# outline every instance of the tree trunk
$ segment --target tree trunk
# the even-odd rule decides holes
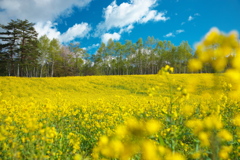
[[[41,65],[40,73],[40,77],[42,77],[43,67],[43,65]]]
[[[52,68],[51,73],[51,77],[53,77],[54,71],[54,62],[52,62]]]

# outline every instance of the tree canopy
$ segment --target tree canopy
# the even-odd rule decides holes
[[[12,20],[6,25],[0,25],[1,28],[5,30],[5,32],[1,32],[0,35],[1,44],[0,45],[0,55],[1,55],[0,59],[2,63],[1,64],[1,72],[3,75],[14,76],[33,76],[31,71],[33,70],[37,63],[38,52],[37,49],[37,35],[38,35],[34,28],[34,24],[29,22],[28,20],[21,20],[17,19],[19,20]]]
[[[139,38],[135,43],[130,40],[126,40],[125,43],[116,42],[111,39],[106,44],[102,43],[97,50],[95,54],[88,54],[86,49],[82,48],[80,43],[71,43],[68,45],[62,45],[58,39],[50,39],[45,35],[37,39],[37,33],[34,28],[34,24],[29,22],[28,20],[16,20],[12,20],[6,25],[0,25],[0,27],[5,31],[0,33],[0,58],[1,64],[0,66],[1,76],[26,76],[30,77],[65,76],[96,75],[118,75],[141,74],[156,74],[163,66],[168,65],[174,67],[176,73],[188,73],[187,66],[188,60],[194,56],[193,51],[187,41],[183,41],[179,46],[175,46],[171,41],[161,40],[149,36],[146,40]]]

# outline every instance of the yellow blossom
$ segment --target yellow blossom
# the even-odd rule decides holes
[[[223,125],[220,118],[214,115],[207,117],[204,119],[204,124],[207,129],[220,129],[224,126]]]
[[[73,159],[76,160],[82,160],[82,156],[79,154],[75,154]]]
[[[174,154],[167,155],[165,159],[168,160],[185,160],[185,157],[178,153],[172,153]]]
[[[196,72],[202,69],[202,62],[200,60],[196,59],[190,59],[188,65],[189,70],[193,72]]]
[[[229,154],[232,150],[232,146],[222,146],[219,152],[219,157],[223,159],[228,159],[229,158]]]
[[[233,138],[232,134],[228,131],[225,129],[223,129],[216,135],[223,140],[227,141],[231,141]]]
[[[182,115],[187,117],[192,115],[193,114],[195,110],[194,106],[186,105],[181,108],[181,113]]]
[[[201,142],[201,145],[204,146],[209,146],[210,145],[209,138],[209,134],[205,132],[200,132],[198,136]]]
[[[155,160],[159,159],[156,152],[156,148],[154,144],[153,143],[149,141],[145,141],[143,144],[143,158],[147,160],[150,159],[148,160],[152,159],[150,160]]]
[[[239,114],[235,116],[233,120],[233,124],[236,126],[239,126],[240,128],[240,114]]]
[[[195,152],[197,153],[192,154],[192,158],[195,159],[199,159],[201,157],[201,153],[199,152]]]
[[[211,29],[207,34],[205,37],[203,44],[207,46],[208,45],[213,44],[211,43],[216,43],[219,37],[220,32],[219,31],[218,29],[214,27],[215,28],[211,28]]]
[[[157,132],[160,128],[160,123],[158,121],[154,120],[149,120],[151,121],[147,121],[146,124],[146,130],[147,130],[149,134],[153,134]]]

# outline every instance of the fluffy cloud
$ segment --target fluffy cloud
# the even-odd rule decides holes
[[[47,37],[51,39],[55,38],[59,38],[61,33],[57,30],[56,25],[58,24],[54,24],[50,21],[45,22],[47,23],[40,22],[36,23],[36,25],[34,27],[35,29],[38,33],[38,37],[40,37],[44,35],[45,35],[49,36]]]
[[[169,19],[168,17],[165,17],[166,12],[159,12],[151,9],[157,5],[157,0],[132,0],[128,3],[122,3],[119,5],[116,4],[116,0],[114,0],[108,7],[104,9],[104,17],[105,21],[100,23],[97,27],[97,29],[96,36],[97,36],[109,30],[114,28],[116,29],[120,29],[120,34],[124,31],[131,32],[132,27],[133,29],[133,24],[138,23],[146,23],[149,21],[165,21]]]
[[[163,36],[166,37],[175,37],[175,35],[171,32],[165,35]]]
[[[102,38],[102,42],[106,44],[107,44],[108,40],[110,39],[115,40],[119,40],[121,36],[119,33],[114,32],[113,34],[107,33],[103,34],[101,38]]]
[[[124,32],[131,33],[131,32],[134,27],[132,24],[126,27],[121,28],[119,34],[123,33]]]
[[[200,14],[199,13],[195,13],[194,16],[191,16],[191,14],[188,18],[188,21],[191,21],[197,17],[195,16],[200,16]]]
[[[151,20],[156,21],[161,21],[159,20],[165,21],[169,19],[170,18],[168,18],[164,16],[166,14],[163,12],[159,13],[155,10],[151,10],[153,11],[149,11],[147,15],[140,20],[141,23],[145,23]]]
[[[171,32],[163,36],[164,37],[168,38],[169,37],[174,37],[178,34],[183,33],[181,32],[186,32],[184,30],[180,29],[178,30],[174,31],[176,32]]]
[[[79,24],[76,24],[72,27],[68,29],[65,33],[62,34],[60,38],[61,42],[68,42],[74,40],[76,38],[82,38],[86,36],[89,32],[91,29],[91,27],[87,24],[89,23],[83,23]]]
[[[56,25],[58,24],[54,24],[50,21],[48,21],[45,23],[39,22],[34,26],[36,30],[39,34],[38,36],[41,37],[39,36],[47,35],[49,39],[57,38],[63,43],[69,42],[75,39],[76,38],[82,38],[86,36],[89,32],[91,29],[91,28],[88,24],[88,23],[75,24],[74,26],[69,28],[66,32],[62,34],[57,30]]]
[[[195,17],[189,16],[188,19],[188,21],[192,21],[194,18]]]
[[[85,48],[83,49],[88,50],[89,50],[99,47],[100,44],[98,43],[94,44],[92,44],[92,45]]]
[[[177,35],[178,34],[184,32],[184,30],[180,29],[178,30],[176,30]]]
[[[191,14],[188,18],[188,21],[192,21],[193,20],[198,16],[200,16],[200,14],[199,13],[195,13],[194,15],[193,13],[193,17]],[[181,25],[183,25],[187,22],[182,22]]]
[[[72,27],[68,29],[65,33],[61,34],[56,27],[57,24],[53,24],[52,21],[53,21],[60,16],[69,16],[72,12],[72,7],[77,7],[79,8],[84,7],[89,4],[93,0],[67,0],[69,1],[61,0],[0,0],[0,5],[2,10],[0,12],[0,24],[7,24],[9,21],[9,19],[26,19],[37,24],[34,26],[40,37],[41,36],[46,34],[50,39],[57,38],[63,42],[67,42],[73,40],[74,38],[81,37],[79,38],[86,36],[91,29],[91,27],[86,23],[76,24]]]
[[[9,19],[27,19],[32,22],[37,22],[42,21],[40,22],[52,21],[61,15],[68,15],[72,13],[72,10],[71,10],[73,6],[80,8],[85,6],[89,4],[92,0],[67,0],[69,1],[63,0],[0,0],[0,4],[2,11],[1,10],[0,23],[4,24],[8,23]]]

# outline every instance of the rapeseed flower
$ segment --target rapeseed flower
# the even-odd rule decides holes
[[[189,62],[188,67],[190,71],[195,72],[196,72],[202,69],[203,66],[201,61],[197,59],[190,59]]]
[[[232,123],[236,126],[240,127],[240,114],[239,114],[237,115],[233,118],[233,119]]]
[[[150,135],[155,133],[159,131],[161,127],[160,123],[158,121],[154,120],[149,120],[151,121],[147,121],[145,125],[146,127],[147,132],[150,134]]]
[[[216,155],[220,158],[237,159],[237,146],[232,145],[232,150],[228,150],[221,146],[230,142],[235,144],[239,143],[239,136],[231,134],[238,131],[238,126],[240,126],[238,114],[232,116],[239,111],[238,99],[233,99],[230,95],[237,91],[237,81],[231,82],[223,76],[217,92],[214,87],[213,74],[196,74],[188,75],[170,74],[166,76],[151,75],[137,76],[101,76],[54,78],[24,78],[0,77],[0,84],[9,84],[1,86],[0,115],[0,133],[1,157],[8,157],[12,159],[21,159],[25,157],[32,159],[69,159],[89,157],[89,159],[115,158],[122,159],[164,159],[192,157],[192,153],[199,153],[199,158],[206,158],[210,156],[212,144],[217,141],[216,145],[221,151]],[[223,49],[212,52],[204,49],[204,53],[208,51],[210,56],[221,57],[221,50],[227,53],[231,49],[222,47]],[[239,72],[237,63],[233,58],[231,61],[234,71]],[[203,64],[212,58],[204,55],[205,61],[198,57],[199,61]],[[180,98],[182,94],[192,93],[190,98]],[[230,35],[231,44],[236,47],[234,43],[234,35]],[[171,73],[173,69],[169,66],[163,70]],[[146,96],[151,90],[152,96]],[[169,105],[173,111],[168,112]],[[232,50],[234,56],[236,50]],[[175,90],[180,86],[179,91]]]
[[[198,136],[199,140],[201,141],[201,145],[204,146],[209,146],[210,144],[209,140],[210,136],[209,133],[205,132],[204,133],[203,131],[199,133]]]
[[[228,130],[224,129],[220,130],[222,131],[219,131],[217,135],[221,140],[226,141],[232,141],[233,140],[233,136],[232,135]]]
[[[229,154],[232,150],[232,146],[222,146],[219,152],[219,157],[222,159],[229,159]]]

